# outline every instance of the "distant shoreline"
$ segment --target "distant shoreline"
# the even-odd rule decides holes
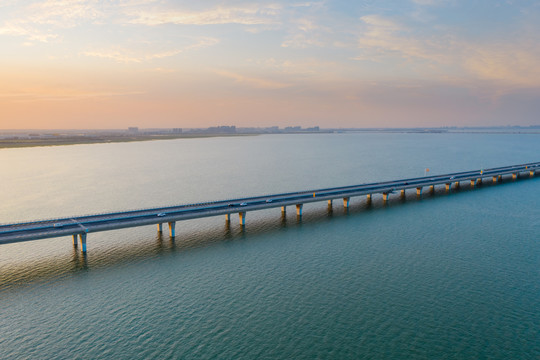
[[[177,135],[136,135],[132,136],[126,135],[79,136],[70,136],[50,138],[22,139],[0,139],[0,149],[10,148],[42,147],[47,146],[61,146],[87,144],[101,144],[114,143],[131,142],[152,141],[163,140],[186,139],[198,138],[252,136],[260,134],[179,134]]]

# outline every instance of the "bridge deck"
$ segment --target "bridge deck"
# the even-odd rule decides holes
[[[155,224],[169,223],[171,230],[171,236],[174,236],[174,225],[176,221],[236,213],[240,214],[242,225],[245,220],[245,213],[250,211],[295,205],[301,215],[301,205],[306,203],[346,198],[346,207],[350,197],[383,193],[384,197],[393,192],[414,188],[421,190],[424,187],[444,184],[448,186],[465,181],[472,181],[472,185],[483,178],[497,178],[511,174],[514,178],[525,171],[532,177],[540,168],[540,162],[503,167],[397,180],[340,187],[309,190],[303,191],[201,203],[91,215],[0,225],[0,244],[34,240],[64,236],[80,236],[83,243],[83,251],[86,251],[86,234],[88,233]]]

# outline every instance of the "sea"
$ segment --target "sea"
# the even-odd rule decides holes
[[[292,206],[284,216],[279,208],[248,212],[245,227],[240,227],[237,215],[227,224],[223,216],[178,222],[175,239],[151,226],[88,234],[86,256],[73,246],[71,237],[66,237],[0,245],[0,359],[540,359],[540,175],[494,184],[489,180],[473,188],[467,183],[446,193],[444,186],[418,196],[413,188],[402,197],[396,192],[385,204],[377,194],[369,204],[364,197],[353,197],[347,210],[340,201],[305,204],[301,218]],[[281,134],[7,149],[0,149],[0,224],[201,202],[432,175],[540,161],[540,134],[440,133],[378,133]]]

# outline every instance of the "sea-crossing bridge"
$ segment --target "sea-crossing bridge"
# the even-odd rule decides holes
[[[521,176],[533,177],[540,169],[540,162],[446,174],[355,185],[252,197],[201,203],[109,213],[44,220],[0,225],[0,245],[10,243],[66,236],[73,236],[73,246],[80,244],[82,252],[86,252],[86,241],[88,233],[157,224],[159,233],[163,231],[163,224],[168,223],[170,237],[175,237],[175,226],[177,221],[222,215],[229,221],[232,214],[239,214],[240,225],[245,226],[246,212],[280,207],[284,213],[287,206],[295,205],[297,215],[301,217],[303,204],[307,203],[325,201],[331,206],[333,200],[342,199],[344,207],[348,209],[351,197],[366,196],[370,202],[373,194],[382,194],[385,203],[390,194],[399,192],[402,197],[407,189],[416,189],[417,195],[421,195],[423,188],[429,188],[432,192],[436,186],[445,186],[446,191],[450,191],[453,185],[456,189],[463,182],[470,182],[471,188],[485,181],[500,182],[509,178],[515,180]]]

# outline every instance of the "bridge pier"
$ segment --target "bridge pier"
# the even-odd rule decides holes
[[[405,189],[401,189],[400,194],[401,197],[405,197]]]
[[[343,202],[344,208],[348,208],[349,206],[350,199],[349,197],[345,197],[344,199],[343,197]]]
[[[535,170],[530,170],[530,177],[534,177],[535,173]]]
[[[282,214],[286,214],[286,206],[282,206],[281,209]]]
[[[302,216],[302,214],[303,204],[297,204],[296,206],[296,210],[297,216]]]
[[[476,179],[471,179],[470,182],[470,186],[473,187],[474,187],[476,183]]]
[[[430,185],[429,188],[430,193],[433,194],[434,192],[434,185]]]
[[[86,233],[83,233],[79,234],[79,237],[81,245],[81,249],[82,253],[86,253],[87,250],[86,245],[86,241],[87,235]]]
[[[451,185],[451,183],[446,183],[445,186],[445,190],[446,192],[450,191]]]
[[[455,188],[458,189],[460,188],[460,183],[461,182],[457,181],[455,183]]]
[[[422,192],[422,187],[418,187],[416,188],[417,192],[417,196],[420,196]]]
[[[371,205],[372,200],[372,196],[371,194],[367,194],[366,197],[366,201],[367,205]]]
[[[157,225],[157,230],[160,235],[163,231],[163,227],[162,225],[164,224],[160,223],[158,224]]]
[[[239,222],[241,226],[245,226],[246,212],[239,212]]]
[[[390,193],[386,192],[383,192],[383,202],[386,203],[388,199],[388,194]]]
[[[492,180],[494,184],[497,183],[497,176],[493,176],[492,179]]]
[[[499,175],[498,178],[498,182],[502,182],[503,179],[502,175]]]
[[[175,226],[176,222],[168,222],[169,227],[169,231],[170,237],[175,237]]]
[[[230,213],[226,214],[225,215],[225,221],[228,223],[230,223],[230,219],[231,215]]]
[[[328,199],[328,206],[331,207],[333,206],[333,202],[331,198],[329,201]]]
[[[512,173],[512,180],[516,180],[517,178],[517,173]]]

